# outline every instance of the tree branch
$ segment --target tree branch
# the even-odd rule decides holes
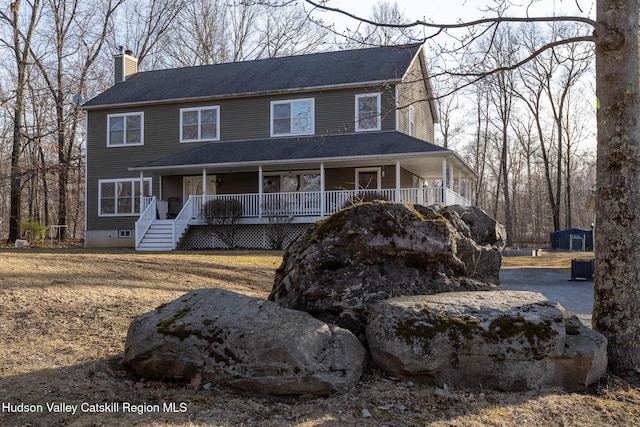
[[[307,3],[317,9],[341,14],[355,20],[369,24],[383,27],[406,28],[417,27],[419,26],[436,29],[450,29],[463,28],[487,24],[491,24],[511,22],[513,23],[534,22],[575,22],[584,23],[596,28],[597,24],[594,20],[588,18],[576,16],[548,17],[503,17],[485,18],[467,22],[462,22],[451,24],[440,24],[432,23],[422,20],[417,20],[411,23],[402,24],[380,23],[356,15],[338,8],[330,7],[312,0],[303,0]]]

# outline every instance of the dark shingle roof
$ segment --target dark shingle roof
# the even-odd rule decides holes
[[[422,45],[413,45],[349,50],[231,63],[141,72],[132,75],[124,82],[117,84],[84,104],[84,108],[94,108],[125,104],[158,102],[196,98],[209,98],[234,95],[275,92],[295,89],[357,84],[369,82],[396,81],[400,80]]]
[[[130,169],[159,169],[186,166],[216,166],[273,162],[289,163],[303,160],[340,159],[352,159],[360,157],[381,157],[398,155],[403,156],[430,153],[452,153],[448,149],[423,141],[397,131],[387,131],[385,132],[340,134],[294,138],[274,138],[255,140],[215,142],[139,165]]]

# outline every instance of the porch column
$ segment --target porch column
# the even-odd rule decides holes
[[[396,191],[395,200],[398,204],[400,201],[400,187],[401,173],[400,162],[398,159],[396,162]]]
[[[320,198],[321,196],[320,203],[320,216],[324,218],[326,211],[325,186],[325,174],[324,163],[320,163]]]
[[[258,219],[262,219],[263,210],[262,206],[263,198],[263,170],[262,166],[259,166],[258,173],[258,188],[259,192],[258,205]]]
[[[139,214],[141,215],[145,208],[144,203],[144,172],[140,170],[140,198],[139,202],[140,210]]]
[[[446,158],[443,158],[442,165],[442,204],[446,206],[447,190],[448,181],[447,172],[447,163]]]
[[[203,204],[205,200],[205,196],[207,195],[207,174],[206,169],[203,168],[202,173],[203,187]]]

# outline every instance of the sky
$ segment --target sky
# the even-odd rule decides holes
[[[440,23],[454,23],[460,20],[470,20],[482,18],[486,15],[482,10],[486,5],[495,4],[494,0],[448,0],[444,1],[432,0],[386,0],[390,3],[396,2],[409,20],[430,20]],[[526,16],[527,10],[526,5],[530,5],[530,16],[578,15],[595,18],[595,0],[512,0],[513,5],[507,14],[511,16]],[[341,9],[366,18],[370,17],[372,8],[376,0],[328,0],[327,6]],[[335,22],[337,26],[353,25],[348,19],[335,14],[326,13],[321,15],[325,21]]]

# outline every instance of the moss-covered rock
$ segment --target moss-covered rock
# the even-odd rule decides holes
[[[543,295],[531,292],[505,291],[455,292],[424,296],[399,297],[377,303],[372,311],[366,333],[373,363],[394,377],[438,384],[442,382],[467,387],[483,387],[504,390],[536,389],[542,387],[560,387],[570,390],[582,389],[598,379],[606,371],[606,340],[599,334],[586,328],[573,316],[569,316],[559,304],[548,302]]]
[[[125,348],[125,362],[141,376],[147,378],[188,380],[199,374],[203,380],[251,391],[273,394],[325,394],[349,389],[358,381],[366,362],[366,351],[358,339],[346,330],[328,325],[303,312],[283,308],[272,302],[218,289],[202,289],[185,294],[180,298],[135,319],[130,327]]]
[[[274,286],[269,299],[285,307],[306,311],[320,319],[347,328],[357,335],[363,334],[369,311],[377,301],[397,296],[427,294],[454,291],[499,289],[499,274],[504,228],[477,208],[452,207],[440,208],[390,202],[373,201],[355,204],[313,225],[290,245],[277,272]],[[484,243],[475,242],[474,237],[482,238]]]

